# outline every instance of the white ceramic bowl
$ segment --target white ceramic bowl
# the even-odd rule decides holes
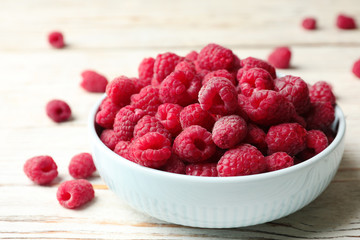
[[[274,220],[288,215],[300,209],[315,199],[328,185],[336,173],[344,151],[345,119],[340,107],[336,107],[336,119],[332,127],[338,131],[334,140],[324,151],[312,158],[295,166],[280,170],[256,175],[218,178],[190,176],[170,173],[144,167],[136,164],[121,157],[106,147],[100,140],[97,134],[94,123],[95,115],[102,100],[101,98],[89,115],[89,130],[92,143],[94,160],[98,171],[109,188],[113,191],[133,208],[157,218],[168,222],[187,226],[209,228],[228,228],[254,225]]]

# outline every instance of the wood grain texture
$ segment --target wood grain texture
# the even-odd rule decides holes
[[[2,0],[0,4],[0,80],[2,84],[0,90],[0,239],[355,239],[360,238],[360,139],[360,117],[359,96],[360,82],[350,71],[354,61],[360,58],[360,31],[339,31],[333,26],[337,12],[344,12],[354,15],[360,22],[360,5],[357,0],[335,1],[288,1],[284,0],[266,1],[238,1],[234,0],[216,1],[165,1],[161,0],[151,1],[90,1]],[[310,83],[320,80],[327,80],[333,85],[338,101],[346,116],[347,130],[345,153],[338,172],[330,185],[320,197],[301,210],[287,217],[268,223],[250,227],[231,229],[197,229],[166,223],[133,210],[113,194],[98,176],[91,178],[97,195],[94,201],[78,210],[66,210],[58,204],[55,196],[58,184],[62,181],[71,179],[67,171],[70,158],[77,153],[90,151],[86,124],[89,111],[102,94],[88,94],[79,87],[81,70],[94,69],[111,79],[119,75],[136,76],[138,63],[145,57],[154,56],[160,52],[171,51],[183,55],[192,50],[198,50],[209,42],[216,42],[231,48],[242,58],[249,56],[266,58],[274,46],[287,45],[293,49],[292,68],[281,72],[300,76]],[[60,175],[51,187],[39,187],[31,183],[22,172],[22,167],[26,159],[39,154],[50,154],[58,164]],[[43,106],[52,98],[59,98],[68,101],[73,111],[73,120],[62,124],[55,124],[46,117]],[[47,32],[58,29],[64,32],[68,46],[61,50],[50,49],[46,41]],[[299,27],[301,18],[312,14],[319,19],[320,30],[308,33]]]

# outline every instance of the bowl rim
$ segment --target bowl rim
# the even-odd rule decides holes
[[[106,92],[91,109],[88,119],[88,125],[90,136],[92,139],[92,145],[94,143],[100,147],[101,151],[104,151],[114,159],[116,158],[129,168],[142,174],[150,175],[156,177],[162,177],[175,180],[204,183],[242,183],[260,181],[268,179],[275,178],[290,174],[299,171],[312,165],[322,160],[334,150],[341,142],[345,135],[346,129],[346,123],[344,113],[338,105],[335,106],[335,120],[338,121],[333,123],[337,124],[337,133],[331,144],[321,152],[308,160],[287,168],[274,171],[251,175],[242,176],[220,177],[206,177],[192,176],[167,172],[161,170],[145,167],[128,160],[120,156],[107,147],[100,139],[95,128],[95,117],[101,102],[106,98]]]

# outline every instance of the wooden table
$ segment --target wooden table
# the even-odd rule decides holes
[[[194,0],[174,1],[95,1],[1,0],[0,5],[0,107],[1,135],[0,144],[0,239],[237,239],[354,239],[360,237],[360,129],[357,125],[360,119],[360,81],[351,72],[352,63],[360,57],[360,30],[344,31],[335,28],[336,14],[343,12],[356,16],[360,26],[360,5],[357,0],[335,1],[290,1],[282,0],[268,1],[256,0],[248,1],[226,0],[220,1]],[[284,45],[290,46],[293,52],[292,68],[281,72],[300,76],[310,83],[324,79],[333,85],[339,104],[345,113],[348,126],[345,153],[338,172],[330,185],[322,195],[303,209],[287,217],[261,225],[232,229],[201,229],[184,227],[163,222],[133,210],[113,194],[97,175],[91,179],[96,192],[96,199],[80,210],[69,210],[59,206],[55,195],[59,182],[70,179],[67,169],[70,158],[77,153],[91,151],[86,127],[88,112],[101,95],[87,93],[79,87],[80,73],[86,69],[93,69],[107,76],[110,80],[119,75],[136,76],[138,63],[145,57],[168,51],[183,55],[192,50],[198,50],[211,41],[230,48],[242,58],[253,56],[265,59],[274,47]],[[45,154],[52,155],[59,167],[59,177],[53,185],[46,187],[36,186],[27,179],[22,170],[23,165],[27,158]],[[56,125],[46,117],[44,107],[47,102],[54,98],[64,99],[71,104],[74,120]],[[59,30],[64,33],[68,47],[60,50],[52,49],[47,42],[47,34],[53,30]],[[303,30],[300,26],[302,18],[311,14],[318,19],[319,30],[311,32]]]

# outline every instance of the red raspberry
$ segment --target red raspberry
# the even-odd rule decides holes
[[[336,132],[334,132],[331,128],[327,128],[329,129],[326,129],[323,131],[326,136],[328,141],[328,145],[330,145],[332,143],[336,136]]]
[[[261,128],[254,124],[250,123],[247,126],[247,135],[243,142],[245,142],[255,146],[256,147],[263,153],[266,153],[267,149],[267,144],[265,140],[266,136],[266,133]]]
[[[134,162],[134,160],[131,154],[130,153],[130,148],[131,142],[129,141],[119,141],[116,145],[114,149],[114,152],[122,157],[126,159]]]
[[[48,36],[48,41],[52,47],[57,48],[63,48],[65,46],[63,34],[60,32],[54,31],[56,32],[51,32]]]
[[[153,116],[156,114],[158,106],[162,103],[159,97],[159,89],[155,87],[151,86],[147,86],[143,88],[142,88],[140,92],[131,96],[131,105],[135,107],[143,110],[148,114]]]
[[[94,191],[93,187],[91,183],[84,179],[76,179],[78,180],[74,180],[66,181],[60,184],[57,191],[57,198],[59,202],[62,206],[66,208],[71,209],[77,208],[92,200],[94,197]]]
[[[91,154],[87,153],[81,153],[76,155],[71,159],[68,169],[70,174],[73,178],[80,179],[85,179],[90,177],[96,170]]]
[[[157,132],[165,136],[171,140],[172,138],[171,134],[170,133],[161,123],[158,119],[153,116],[147,115],[146,115],[140,119],[137,123],[134,129],[134,137],[135,139],[141,137],[147,133],[150,132]]]
[[[212,138],[215,144],[222,149],[226,149],[231,148],[238,144],[246,137],[247,133],[247,125],[244,119],[237,115],[226,116],[221,118],[216,122],[212,131]]]
[[[25,173],[29,179],[37,184],[41,185],[45,185],[48,184],[54,180],[58,175],[57,166],[55,162],[52,157],[48,156],[37,156],[27,160],[24,165],[23,169]]]
[[[336,26],[340,29],[348,30],[352,29],[356,29],[357,27],[355,19],[353,17],[343,14],[339,14],[337,17],[336,22]]]
[[[189,60],[186,60],[179,62],[176,66],[174,71],[182,71],[186,73],[187,77],[187,78],[192,79],[197,74],[194,63]]]
[[[310,102],[308,84],[307,86],[306,82],[299,77],[291,76],[292,75],[287,75],[285,76],[274,80],[275,86],[275,91],[277,91],[283,96],[289,100],[294,106],[297,113],[300,114],[306,113],[309,110],[310,106]]]
[[[86,70],[81,73],[82,78],[82,82],[80,83],[81,87],[85,89],[86,91],[91,92],[101,93],[105,92],[108,81],[104,76],[94,71],[90,70]]]
[[[329,102],[315,102],[314,104],[313,102],[310,110],[306,117],[307,128],[310,129],[315,129],[324,130],[328,129],[331,125],[335,118],[335,111],[333,105]]]
[[[192,51],[186,55],[185,58],[194,62],[196,61],[198,57],[198,53],[196,51]]]
[[[170,158],[167,162],[162,168],[163,171],[180,174],[185,174],[185,164],[182,160],[181,158],[174,154],[172,154]]]
[[[318,130],[311,130],[307,132],[306,145],[306,149],[302,151],[299,155],[299,159],[306,160],[316,155],[324,150],[328,145],[328,139],[326,135],[322,131]]]
[[[317,28],[316,23],[316,19],[311,17],[306,17],[308,18],[303,19],[302,23],[302,27],[307,30],[315,30]]]
[[[295,113],[295,109],[293,105],[287,99],[277,92],[270,90],[260,90],[253,93],[252,96],[247,99],[247,101],[238,101],[240,106],[245,112],[252,121],[258,124],[266,126],[270,126],[289,121]]]
[[[183,130],[175,139],[173,145],[173,152],[186,161],[192,163],[196,163],[203,162],[210,158],[216,151],[216,147],[212,140],[211,133],[201,126],[193,125]]]
[[[270,54],[268,58],[268,62],[277,68],[285,69],[289,68],[290,64],[291,56],[291,52],[289,48],[287,47],[279,47],[275,49],[274,49],[272,53]]]
[[[239,86],[241,90],[241,93],[245,95],[246,96],[251,96],[254,91],[261,90],[272,90],[274,87],[273,79],[268,71],[265,70],[260,68],[251,68],[243,73],[241,79],[239,79]]]
[[[216,177],[218,176],[217,167],[217,163],[197,163],[193,164],[190,164],[186,166],[186,175],[198,176],[203,177]]]
[[[104,130],[103,130],[100,136],[100,139],[109,149],[114,150],[115,147],[119,140],[116,136],[114,130],[112,129],[106,129]]]
[[[202,81],[202,85],[205,85],[211,78],[216,77],[222,77],[228,79],[235,87],[236,83],[235,79],[233,75],[228,71],[224,69],[219,69],[221,70],[212,71],[205,75]]]
[[[233,67],[234,59],[234,55],[232,51],[219,45],[215,44],[212,43],[205,46],[200,52],[197,59],[200,68],[212,71],[221,69],[225,69],[229,70]]]
[[[176,53],[167,52],[162,54],[157,55],[157,56],[154,63],[154,73],[152,81],[152,85],[157,86],[171,73],[174,71],[175,67],[182,59],[182,58],[175,54]]]
[[[192,125],[198,125],[205,128],[209,131],[211,131],[213,126],[215,122],[213,117],[206,111],[201,108],[200,104],[197,103],[186,106],[180,113],[180,122],[183,129],[184,129]]]
[[[302,151],[306,148],[306,137],[307,133],[305,129],[300,124],[296,123],[285,123],[277,125],[270,127],[270,128],[266,136],[265,140],[268,146],[268,155],[272,154],[276,152],[285,152],[291,156],[293,156]]]
[[[113,103],[110,98],[105,98],[101,104],[99,108],[100,109],[97,113],[95,118],[95,122],[99,125],[105,128],[107,128],[109,129],[113,127],[114,120],[117,113],[121,108],[121,106],[119,106]]]
[[[239,176],[256,174],[264,172],[266,169],[266,164],[265,159],[262,153],[255,147],[249,144],[242,144],[236,148],[228,150],[221,158],[217,165],[218,175],[221,177]]]
[[[311,102],[329,102],[333,105],[335,105],[336,101],[336,98],[332,90],[332,86],[328,83],[324,81],[319,81],[312,85],[309,90],[309,94]]]
[[[286,168],[294,165],[294,159],[285,152],[277,152],[265,157],[265,159],[267,167],[267,171],[274,171]]]
[[[131,95],[138,92],[136,91],[138,90],[136,87],[133,80],[129,78],[124,76],[121,76],[116,78],[107,85],[106,89],[106,93],[109,99],[115,104],[120,106],[129,104]]]
[[[237,111],[238,106],[237,101],[237,94],[235,86],[231,83],[228,79],[220,77],[214,77],[205,84],[200,90],[198,99],[201,106],[205,111],[209,111],[210,113],[224,115],[231,114]]]
[[[65,101],[61,100],[56,100],[56,99],[48,102],[46,106],[46,112],[47,114],[53,121],[58,123],[66,121],[71,117],[71,110],[69,106]]]
[[[360,59],[356,61],[353,66],[352,70],[353,74],[359,78],[360,78]]]
[[[140,137],[135,139],[130,146],[130,154],[132,154],[135,160],[135,162],[141,165],[152,168],[159,168],[165,165],[167,161],[171,156],[171,143],[169,139],[165,136],[157,132],[150,132]]]
[[[237,78],[239,81],[242,77],[242,74],[246,71],[252,68],[261,68],[269,72],[273,79],[277,78],[276,77],[276,71],[274,67],[265,61],[263,61],[263,60],[251,57],[248,57],[248,58],[241,60],[241,64],[242,68],[240,68],[237,74]]]
[[[139,65],[138,70],[139,81],[141,86],[144,87],[150,85],[152,80],[154,71],[153,72],[155,59],[151,57],[147,58],[144,58]]]
[[[119,140],[128,141],[129,141],[133,138],[133,134],[134,128],[137,123],[142,117],[146,115],[146,114],[147,113],[140,109],[136,109],[136,108],[130,105],[129,105],[120,109],[118,113],[116,115],[114,122],[114,131]]]
[[[183,109],[180,105],[168,103],[164,103],[158,107],[158,110],[155,116],[162,124],[172,135],[174,137],[175,137],[181,132],[182,128],[180,122],[180,113]]]
[[[183,71],[176,71],[167,76],[165,80],[161,83],[159,92],[160,98],[164,103],[174,103],[183,106],[196,102],[197,100],[198,93],[201,87],[201,78],[197,75],[189,79],[189,74]]]

